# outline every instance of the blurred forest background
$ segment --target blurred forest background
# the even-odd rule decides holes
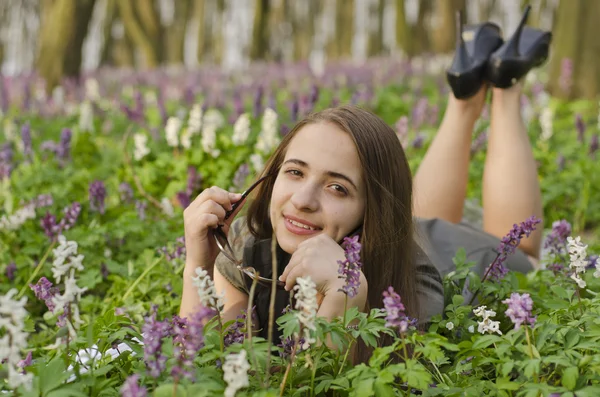
[[[251,62],[308,62],[317,75],[327,60],[348,60],[359,62],[369,57],[402,56],[412,57],[427,53],[451,54],[455,44],[455,12],[460,9],[465,11],[467,24],[490,20],[502,26],[505,37],[513,33],[526,3],[533,6],[528,25],[553,31],[554,37],[549,67],[548,90],[554,95],[566,98],[596,98],[600,92],[600,40],[596,39],[597,25],[600,20],[600,0],[263,0],[0,0],[0,63],[3,76],[12,76],[35,72],[46,80],[48,92],[66,77],[78,77],[82,72],[104,67],[131,68],[145,70],[162,66],[196,68],[202,65],[215,65],[232,72],[239,72]],[[572,83],[568,88],[560,83],[565,74],[570,74]]]

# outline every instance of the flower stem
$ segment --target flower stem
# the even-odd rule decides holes
[[[142,273],[133,283],[130,287],[125,293],[122,298],[122,302],[124,302],[128,296],[132,293],[135,288],[148,273],[159,263],[162,258],[157,258],[152,264],[145,269]]]
[[[474,301],[480,291],[481,287],[485,281],[486,281],[489,274],[492,269],[496,264],[498,259],[501,256],[498,253],[496,257],[490,266],[488,268],[486,272],[482,278],[480,287],[475,291],[468,304],[470,307]]]
[[[296,339],[291,353],[290,360],[286,368],[283,379],[281,383],[280,390],[280,397],[283,396],[283,391],[284,393],[286,383],[293,363],[295,358],[297,349],[299,342],[300,334],[299,334]]]
[[[56,243],[55,239],[50,245],[35,269],[19,293],[16,298],[19,299],[22,297],[29,285],[37,275],[43,266],[47,259],[52,249]]]
[[[268,347],[265,380],[265,388],[268,387],[271,365],[271,353],[273,338],[273,330],[275,318],[275,306],[278,270],[277,261],[277,242],[274,228],[271,243],[272,268],[271,277],[272,281],[271,285],[269,311],[268,336]]]
[[[355,339],[352,339],[347,349],[342,362],[339,370],[337,376],[341,376],[339,375],[341,374],[348,356],[350,351],[351,351],[352,345],[355,341]]]
[[[257,358],[253,348],[253,344],[252,335],[253,337],[252,309],[254,301],[254,297],[257,285],[258,278],[254,277],[249,293],[248,305],[246,315],[246,329],[248,344],[248,350],[253,362],[255,368],[255,372],[258,374],[262,371],[259,371],[259,366]],[[255,272],[255,276],[259,276],[257,272]],[[264,383],[262,379],[260,383]]]
[[[402,341],[402,345],[404,353],[404,356],[405,362],[408,361],[409,357],[408,356],[408,352],[406,347],[406,343],[405,339],[404,334],[403,332],[400,332],[401,339]]]
[[[528,345],[529,349],[529,353],[530,359],[533,359],[533,352],[532,347],[528,330],[528,328],[529,327],[525,326],[525,330],[526,338]]]

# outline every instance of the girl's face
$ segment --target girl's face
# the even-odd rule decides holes
[[[365,209],[366,191],[362,169],[356,148],[349,134],[329,122],[305,125],[297,133],[289,144],[285,157],[275,181],[270,202],[270,218],[279,244],[284,251],[292,254],[300,243],[320,233],[324,233],[338,242],[363,223]]]

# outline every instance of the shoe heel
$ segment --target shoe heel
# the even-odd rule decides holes
[[[467,49],[463,36],[463,29],[462,14],[459,10],[456,14],[456,29],[457,33],[456,40],[456,49],[454,58],[451,66],[447,71],[447,80],[456,98],[461,99],[467,98],[475,94],[481,85],[480,78],[480,72],[473,68],[473,60]]]

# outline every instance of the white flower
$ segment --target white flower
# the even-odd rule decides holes
[[[209,276],[207,271],[200,268],[196,268],[196,276],[192,278],[193,284],[197,289],[200,302],[204,307],[214,308],[220,311],[223,309],[224,301],[223,296],[218,296],[215,287],[213,280]]]
[[[264,162],[263,158],[260,154],[256,153],[252,154],[249,158],[249,160],[252,166],[256,173],[260,173],[263,170],[264,166]]]
[[[179,132],[181,128],[182,124],[181,120],[176,117],[169,117],[166,124],[165,129],[165,137],[168,145],[172,147],[177,147],[179,144]]]
[[[576,274],[584,273],[586,269],[587,263],[586,256],[587,258],[587,248],[588,246],[581,243],[581,239],[579,236],[574,239],[570,236],[567,239],[567,244],[568,252],[570,256],[570,268],[574,269]]]
[[[204,152],[209,154],[215,158],[220,154],[220,150],[216,149],[216,125],[212,124],[205,123],[204,127],[202,130],[202,147]]]
[[[190,112],[187,129],[192,136],[200,132],[201,131],[203,114],[202,108],[200,104],[195,104],[192,108]]]
[[[167,197],[163,197],[161,201],[161,205],[163,212],[163,213],[169,217],[173,217],[174,215],[174,209],[172,204]]]
[[[31,387],[32,375],[30,374],[23,375],[17,367],[18,362],[22,359],[21,355],[21,351],[27,347],[27,338],[28,334],[24,331],[24,321],[28,314],[24,307],[28,298],[24,297],[17,301],[12,298],[17,294],[17,289],[10,289],[6,295],[0,296],[0,334],[4,334],[0,339],[0,360],[4,365],[8,372],[8,383],[9,387],[15,389],[23,384],[28,391]]]
[[[223,126],[225,122],[224,116],[216,109],[208,109],[204,115],[201,122],[205,125],[213,126],[217,130]]]
[[[553,133],[553,111],[549,107],[545,107],[541,112],[539,120],[542,131],[541,138],[543,141],[547,141],[552,137]]]
[[[472,325],[468,327],[468,331],[471,333],[474,333],[474,326]]]
[[[189,128],[185,128],[181,135],[181,146],[185,149],[190,149],[192,144],[191,140],[192,136],[191,130]]]
[[[87,132],[94,132],[94,114],[92,104],[86,100],[81,103],[79,110],[79,130]]]
[[[4,229],[9,230],[16,230],[20,228],[27,220],[36,218],[35,207],[32,205],[26,205],[18,210],[14,213],[10,215],[3,215],[0,219],[0,230]]]
[[[249,136],[250,132],[250,118],[248,113],[244,113],[239,116],[234,125],[233,129],[233,133],[232,140],[235,145],[241,145],[245,144]]]
[[[71,269],[84,270],[82,262],[84,255],[77,255],[78,244],[74,241],[67,241],[64,235],[59,235],[58,238],[59,246],[52,251],[55,257],[52,268],[53,276],[56,282],[57,283],[61,282],[62,277],[68,273]]]
[[[486,306],[481,306],[472,311],[477,317],[482,317],[482,321],[478,322],[478,332],[482,334],[486,332],[491,333],[495,332],[501,335],[503,334],[499,329],[499,321],[494,321],[490,319],[496,315],[496,312],[492,310],[486,310]]]
[[[583,279],[582,279],[575,273],[570,276],[577,284],[579,288],[585,288],[587,284],[586,283]]]
[[[267,108],[264,113],[262,120],[262,129],[255,146],[257,150],[266,154],[270,153],[279,143],[278,122],[278,118],[277,114],[274,110]]]
[[[73,322],[76,324],[82,324],[83,322],[80,318],[79,313],[79,309],[77,305],[71,305],[72,304],[80,300],[83,292],[87,291],[87,287],[81,287],[77,286],[75,276],[75,269],[71,269],[69,277],[65,279],[64,285],[65,285],[64,293],[61,295],[57,295],[52,298],[54,304],[56,305],[53,311],[54,314],[61,313],[70,305]]]
[[[247,373],[250,368],[247,358],[247,353],[243,348],[238,354],[232,353],[226,356],[223,365],[224,374],[223,378],[227,385],[224,395],[226,397],[234,397],[237,391],[242,388],[247,387],[249,384],[248,374]]]
[[[150,151],[147,146],[147,136],[143,133],[135,133],[134,136],[134,147],[135,145],[134,154],[134,158],[137,162],[151,152]]]
[[[293,289],[295,294],[296,302],[295,306],[296,312],[296,316],[301,324],[302,336],[304,339],[303,350],[307,349],[311,343],[316,341],[311,335],[310,331],[314,331],[316,328],[315,322],[318,308],[316,286],[309,276],[303,278],[301,277],[296,279],[296,284]]]
[[[454,329],[454,324],[452,322],[448,322],[446,323],[446,327],[449,331],[450,330]]]
[[[85,94],[86,98],[92,101],[94,101],[100,99],[100,95],[99,84],[97,80],[93,78],[88,78],[85,82]]]

